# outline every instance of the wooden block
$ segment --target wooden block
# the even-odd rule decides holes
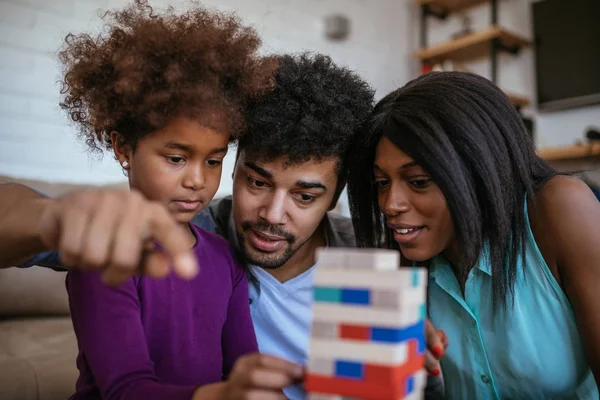
[[[308,372],[315,374],[326,376],[334,376],[335,370],[335,363],[334,359],[330,358],[320,357],[322,356],[314,357],[310,356],[308,363]]]
[[[403,306],[400,311],[393,311],[376,309],[362,306],[354,306],[335,304],[313,303],[313,320],[329,322],[339,324],[341,323],[374,326],[400,328],[415,325],[424,318],[423,312],[425,308],[423,304],[412,304]]]
[[[390,344],[386,344],[369,342],[362,342],[343,340],[319,339],[311,338],[309,346],[309,354],[324,358],[336,360],[345,360],[387,365],[396,365],[404,363],[408,360],[408,342]]]
[[[345,270],[321,268],[316,269],[313,276],[313,282],[314,286],[332,287],[382,289],[401,290],[413,289],[414,293],[422,293],[427,286],[427,281],[426,276],[427,272],[425,268],[408,268],[392,271],[383,271],[375,273],[371,271]]]
[[[307,396],[307,400],[346,400],[344,397],[336,395],[332,395],[316,393],[309,393]]]
[[[318,268],[354,269],[375,271],[398,270],[400,263],[400,256],[398,251],[387,249],[369,249],[347,248],[336,248],[329,247],[318,249],[316,253]]]
[[[307,374],[304,383],[306,391],[310,393],[314,392],[318,393],[331,394],[346,397],[351,397],[369,400],[401,399],[405,390],[403,381],[391,386],[371,383],[359,380],[320,376],[312,374]]]
[[[340,337],[339,326],[338,324],[326,321],[314,320],[311,326],[311,337],[316,338],[331,338],[331,339]]]
[[[339,338],[342,339],[354,340],[363,341],[371,341],[371,328],[367,326],[361,325],[343,324],[339,324]]]

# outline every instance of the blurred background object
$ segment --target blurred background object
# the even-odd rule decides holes
[[[596,147],[587,147],[586,128],[600,125],[600,105],[593,103],[600,91],[600,19],[600,0],[242,0],[204,0],[205,5],[227,11],[236,11],[242,19],[256,27],[264,39],[264,53],[312,50],[331,55],[336,62],[354,69],[373,85],[379,98],[422,73],[434,70],[470,71],[485,76],[499,85],[519,110],[542,155],[563,169],[595,169]],[[59,107],[59,74],[56,53],[66,33],[102,28],[97,16],[104,10],[125,5],[128,0],[0,0],[0,175],[54,182],[89,184],[123,183],[125,179],[117,163],[109,155],[102,158],[87,152]],[[218,196],[230,194],[234,152],[233,148],[224,163],[223,180]],[[183,0],[151,0],[150,4],[158,8],[172,6],[178,9],[186,6]],[[348,216],[346,197],[342,196],[338,210]]]

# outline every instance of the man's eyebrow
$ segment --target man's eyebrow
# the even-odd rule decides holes
[[[273,174],[261,167],[252,162],[248,162],[250,161],[244,163],[245,166],[251,169],[262,176],[270,180],[273,176]]]
[[[316,188],[320,189],[327,190],[327,186],[320,182],[316,181],[306,181],[300,180],[295,183],[295,186],[300,188],[307,189],[312,189]]]

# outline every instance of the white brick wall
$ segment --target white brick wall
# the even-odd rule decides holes
[[[59,91],[56,53],[66,32],[99,29],[98,9],[121,7],[126,4],[127,0],[0,0],[0,174],[59,181],[102,183],[124,180],[123,175],[112,157],[107,153],[102,160],[90,156],[58,106]],[[415,71],[416,65],[411,63],[410,52],[415,46],[411,43],[418,31],[411,14],[416,12],[411,3],[400,0],[206,0],[205,5],[228,11],[237,11],[246,22],[254,25],[264,38],[265,52],[313,50],[331,54],[338,63],[357,69],[382,95],[406,81]],[[351,20],[352,35],[346,42],[336,43],[325,40],[322,33],[323,16],[343,11]],[[230,193],[233,152],[227,157],[220,194]],[[151,4],[161,7],[169,4],[179,8],[184,7],[185,1],[151,0]]]
[[[62,181],[99,183],[123,180],[123,174],[109,154],[102,160],[90,156],[58,107],[59,92],[56,53],[66,32],[99,29],[98,9],[123,7],[127,0],[0,0],[0,173],[23,177]],[[419,21],[418,12],[412,0],[205,0],[206,5],[229,11],[237,11],[246,22],[254,25],[264,38],[266,52],[314,50],[330,54],[337,62],[357,70],[376,88],[379,98],[418,74],[418,64],[411,55],[418,45]],[[583,127],[593,124],[600,125],[600,107],[540,115],[537,121],[539,143],[543,145],[569,144],[582,135]],[[504,88],[533,96],[533,57],[528,49],[517,58],[501,55],[500,83]],[[507,0],[500,2],[500,20],[502,24],[530,37],[529,0]],[[351,19],[351,35],[348,40],[340,43],[328,41],[323,37],[322,22],[326,15],[342,12]],[[431,42],[444,40],[460,26],[457,18],[449,21],[430,23]],[[489,8],[484,5],[472,11],[475,28],[486,26],[489,20]],[[224,170],[220,194],[230,193],[232,153]],[[151,4],[161,6],[171,4],[180,9],[185,1],[151,0]],[[488,74],[488,62],[473,65],[477,72]]]

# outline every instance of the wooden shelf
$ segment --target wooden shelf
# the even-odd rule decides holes
[[[505,92],[505,93],[514,106],[521,108],[528,107],[531,103],[530,99],[524,96],[512,93]]]
[[[442,43],[417,51],[415,55],[421,62],[435,63],[442,62],[446,60],[461,61],[471,61],[486,57],[490,54],[493,39],[499,39],[501,44],[509,48],[516,47],[521,48],[529,45],[530,41],[524,38],[497,26],[490,27],[464,36],[457,39]]]
[[[432,8],[435,12],[444,13],[448,13],[459,12],[479,4],[487,3],[489,0],[415,0],[416,4],[421,6],[426,5]]]
[[[542,158],[548,161],[561,161],[582,159],[596,157],[600,156],[600,142],[596,143],[584,144],[559,147],[551,147],[538,149],[537,153]]]

